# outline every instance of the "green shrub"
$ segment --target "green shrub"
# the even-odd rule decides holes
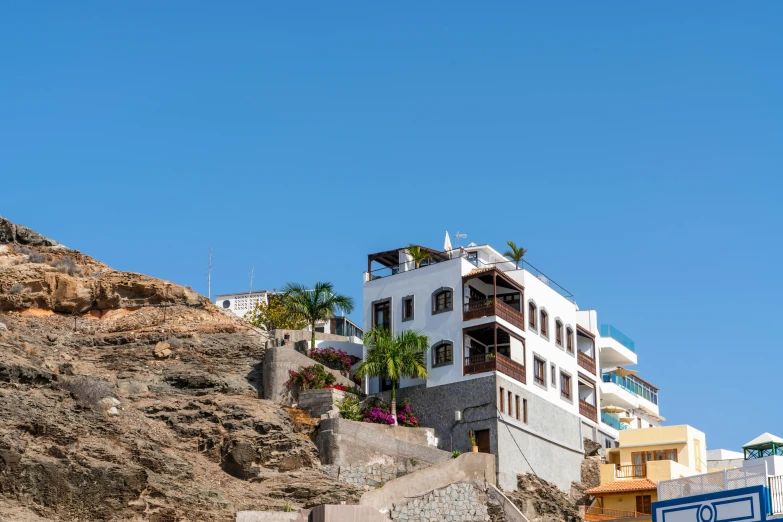
[[[345,399],[337,404],[342,418],[344,419],[358,421],[362,420],[364,415],[361,407],[360,400],[357,395],[348,395]]]
[[[454,450],[452,453],[452,458],[458,458],[462,453],[462,452],[458,450]]]

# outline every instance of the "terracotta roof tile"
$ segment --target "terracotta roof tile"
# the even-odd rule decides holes
[[[599,495],[624,492],[639,491],[654,490],[658,488],[655,482],[646,478],[642,479],[626,480],[621,480],[610,482],[588,490],[585,492],[591,495]]]

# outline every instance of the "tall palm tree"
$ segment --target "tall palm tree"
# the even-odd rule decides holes
[[[428,375],[425,354],[429,347],[429,341],[427,335],[411,330],[405,330],[394,336],[386,329],[376,327],[365,333],[363,339],[365,345],[368,349],[366,359],[359,363],[355,370],[355,375],[360,378],[371,377],[389,378],[392,384],[391,395],[391,413],[395,424],[397,424],[396,403],[396,381],[402,376],[426,379]]]
[[[333,293],[333,285],[328,282],[316,282],[312,289],[300,284],[288,282],[284,287],[285,303],[290,312],[304,317],[307,321],[311,328],[311,348],[315,348],[315,325],[317,321],[327,320],[336,315],[338,310],[348,314],[354,310],[354,299],[348,296]]]
[[[514,241],[509,240],[507,243],[509,249],[502,255],[508,258],[515,262],[516,269],[519,269],[519,265],[527,251],[527,249],[517,246]]]
[[[411,244],[406,247],[407,252],[415,263],[415,268],[419,268],[422,262],[423,262],[431,257],[430,253],[427,250],[420,246]]]

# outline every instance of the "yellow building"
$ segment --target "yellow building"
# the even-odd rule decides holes
[[[619,447],[607,450],[606,457],[607,463],[600,466],[601,485],[586,492],[596,498],[594,505],[586,509],[586,520],[605,520],[615,518],[631,518],[651,513],[651,503],[657,500],[657,481],[681,478],[707,472],[706,440],[703,433],[687,425],[679,425],[619,431]]]

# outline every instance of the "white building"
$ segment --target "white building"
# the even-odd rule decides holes
[[[243,317],[259,303],[268,304],[270,292],[266,290],[259,290],[261,291],[244,292],[228,294],[214,295],[216,305],[226,310],[229,310],[238,316]]]
[[[498,480],[505,489],[516,489],[516,474],[532,470],[566,490],[572,480],[579,480],[583,436],[609,445],[618,439],[618,430],[629,425],[617,418],[617,427],[601,421],[601,395],[605,386],[616,411],[631,415],[623,406],[645,416],[647,407],[657,415],[657,406],[642,405],[637,394],[630,391],[629,374],[617,367],[636,363],[636,354],[618,341],[616,332],[598,325],[595,311],[579,311],[571,294],[524,261],[518,268],[489,245],[474,245],[445,252],[430,251],[430,258],[417,268],[404,247],[369,255],[364,287],[364,329],[382,325],[395,333],[409,328],[429,335],[428,380],[401,379],[399,398],[407,397],[414,405],[422,425],[435,428],[443,449],[466,451],[467,431],[474,430],[480,449],[498,455]],[[380,393],[390,389],[391,382],[366,381],[367,393]],[[601,379],[599,370],[617,370]],[[617,371],[624,376],[620,386],[617,382]],[[606,364],[600,362],[606,353]]]

